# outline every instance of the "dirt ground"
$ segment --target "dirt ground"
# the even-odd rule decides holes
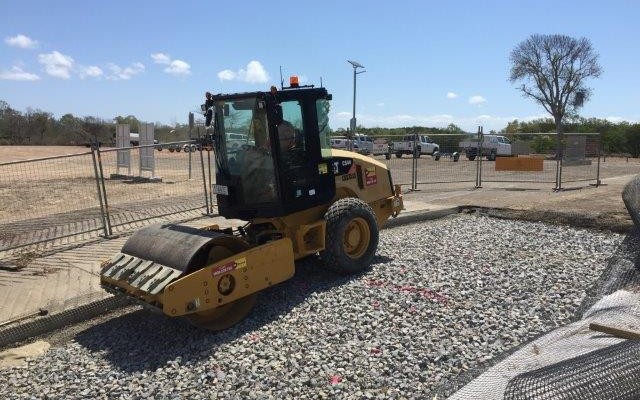
[[[85,153],[90,152],[89,148],[82,146],[0,146],[0,164],[8,162],[20,161],[39,158],[63,155]]]

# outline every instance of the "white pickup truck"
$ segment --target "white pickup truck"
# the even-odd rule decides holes
[[[354,134],[352,141],[352,151],[367,155],[371,154],[375,155],[388,154],[388,146],[385,142],[381,142],[363,134]],[[347,149],[349,139],[342,137],[334,137],[330,139],[332,148],[343,149]]]
[[[395,154],[397,158],[401,158],[403,154],[414,155],[418,157],[423,154],[433,154],[439,151],[439,145],[433,142],[433,140],[426,135],[422,135],[410,134],[403,137],[402,141],[397,142],[393,142],[389,152]],[[415,144],[415,150],[414,147],[414,142]]]
[[[489,161],[494,161],[497,156],[513,156],[511,142],[505,136],[495,135],[484,135],[482,144],[481,145],[481,156],[486,156]],[[459,143],[460,150],[465,153],[465,154],[468,159],[473,161],[478,155],[478,137],[470,137],[470,138]]]

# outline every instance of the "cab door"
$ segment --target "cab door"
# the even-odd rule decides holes
[[[329,163],[322,159],[315,99],[311,97],[303,97],[291,99],[281,99],[279,103],[282,109],[282,122],[275,127],[274,134],[276,141],[275,149],[281,184],[281,196],[285,210],[290,213],[326,203],[335,195],[335,183],[331,184],[333,181]]]

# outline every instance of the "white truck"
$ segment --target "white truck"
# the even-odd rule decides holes
[[[472,161],[478,156],[478,149],[480,148],[481,152],[481,156],[485,156],[490,161],[494,161],[497,156],[513,156],[511,142],[505,136],[491,135],[484,135],[481,146],[478,146],[478,137],[472,137],[459,143],[459,147],[462,152],[464,152],[467,158]]]
[[[419,157],[423,154],[427,154],[432,155],[439,151],[439,145],[433,142],[433,140],[426,135],[414,134],[410,134],[403,137],[402,141],[394,142],[389,150],[389,153],[394,153],[397,158],[401,158],[403,154],[414,155],[415,153],[415,157]],[[415,142],[415,148],[413,147]]]
[[[371,154],[374,155],[386,154],[388,151],[388,145],[383,141],[375,140],[368,136],[363,134],[354,134],[352,141],[352,151],[367,155]],[[348,149],[349,139],[342,137],[334,137],[330,139],[331,147],[338,149]]]

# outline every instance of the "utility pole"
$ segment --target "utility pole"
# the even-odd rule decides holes
[[[349,141],[348,142],[348,150],[353,150],[353,139],[356,127],[356,76],[367,71],[357,71],[358,68],[364,68],[364,66],[359,63],[355,61],[347,60],[353,67],[353,111],[352,118],[350,121],[350,131],[348,137]]]

